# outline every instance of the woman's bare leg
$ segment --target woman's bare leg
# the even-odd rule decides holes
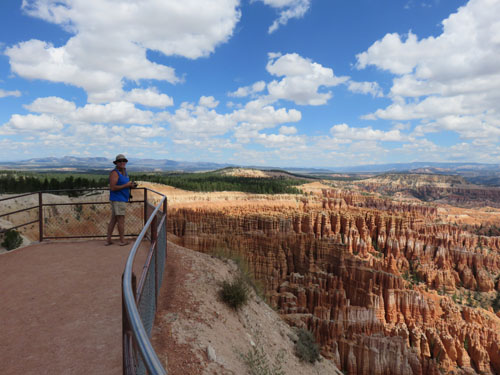
[[[114,215],[112,215],[111,219],[108,225],[107,236],[107,240],[106,244],[112,244],[112,242],[111,237],[114,230],[115,225],[117,222],[116,216]]]
[[[117,215],[116,218],[120,239],[120,245],[124,245],[129,244],[125,241],[124,234],[124,226],[125,216],[123,215]]]

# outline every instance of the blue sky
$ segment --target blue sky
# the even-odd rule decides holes
[[[500,0],[399,0],[185,0],[181,1],[165,0],[8,0],[0,3],[0,162],[50,156],[103,156],[111,158],[122,152],[129,157],[290,167],[326,167],[419,161],[456,161],[500,163]]]

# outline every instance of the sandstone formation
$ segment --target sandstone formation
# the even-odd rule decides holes
[[[347,374],[438,374],[443,372],[461,374],[475,373],[490,374],[500,373],[500,317],[494,314],[490,301],[500,292],[500,237],[476,236],[454,225],[440,222],[436,207],[426,204],[393,201],[346,191],[322,190],[321,195],[303,197],[287,204],[277,205],[273,201],[244,205],[229,201],[224,205],[217,204],[176,205],[169,210],[168,231],[171,239],[180,245],[204,252],[229,249],[245,256],[258,279],[264,282],[270,302],[290,325],[305,326],[312,330],[322,346],[322,352]]]

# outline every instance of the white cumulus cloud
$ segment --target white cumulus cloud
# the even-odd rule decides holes
[[[23,106],[32,112],[41,113],[45,113],[56,114],[60,115],[69,113],[76,110],[76,106],[75,103],[66,100],[59,97],[45,97],[41,98],[38,98],[30,104]]]
[[[305,144],[305,138],[300,136],[280,134],[267,134],[261,133],[256,136],[255,141],[260,144],[268,148],[278,148],[296,146],[300,145]]]
[[[227,95],[234,97],[244,97],[253,95],[260,92],[264,90],[267,84],[263,81],[259,81],[250,86],[246,86],[238,88],[235,92],[232,92]]]
[[[372,129],[371,127],[357,128],[351,127],[346,124],[337,124],[330,129],[330,133],[335,137],[343,139],[355,140],[362,141],[402,141],[405,137],[396,129],[388,131],[384,131],[376,129]]]
[[[156,88],[140,89],[136,88],[131,90],[131,91],[124,94],[124,99],[131,102],[141,104],[145,106],[152,107],[157,107],[161,108],[173,105],[173,99],[167,95],[159,92]]]
[[[395,75],[389,96],[394,102],[388,106],[363,117],[368,119],[378,118],[398,121],[419,120],[423,123],[417,127],[415,133],[421,135],[427,132],[454,131],[464,138],[491,138],[491,142],[497,142],[497,135],[500,128],[500,32],[500,2],[496,0],[470,0],[467,4],[461,7],[442,22],[442,31],[440,35],[419,39],[417,35],[411,32],[404,36],[397,34],[388,34],[357,56],[357,67],[361,69],[371,65]]]
[[[229,115],[217,113],[210,105],[214,104],[213,97],[201,97],[206,99],[200,99],[200,105],[195,105],[188,103],[182,103],[180,108],[176,110],[173,114],[166,112],[158,115],[158,120],[165,121],[169,123],[175,133],[184,136],[188,135],[204,138],[214,136],[224,135],[234,126],[234,122]]]
[[[339,77],[335,76],[333,70],[325,67],[301,56],[296,53],[282,55],[281,54],[269,54],[269,61],[266,67],[267,71],[271,74],[278,77],[284,77],[279,81],[274,80],[267,85],[269,96],[275,100],[284,99],[292,101],[300,105],[324,105],[332,96],[331,91],[323,92],[318,91],[323,87],[334,87],[347,81],[348,77]]]
[[[348,90],[354,93],[366,94],[370,94],[374,97],[382,97],[384,96],[382,90],[378,84],[377,82],[360,82],[350,81],[347,83],[348,89]]]
[[[111,130],[118,134],[122,134],[126,137],[130,139],[143,138],[152,138],[161,137],[166,135],[166,131],[164,128],[156,126],[155,127],[151,126],[142,126],[134,125],[126,128],[118,126],[112,126]]]
[[[310,7],[311,0],[260,0],[265,4],[279,10],[279,16],[268,29],[268,33],[273,33],[278,29],[280,25],[286,25],[290,19],[297,18],[302,18],[306,13]]]
[[[145,111],[138,109],[131,103],[122,101],[120,102],[114,102],[103,105],[97,104],[88,104],[83,107],[79,108],[71,114],[68,120],[73,123],[83,122],[88,123],[139,124],[149,124],[152,122],[153,114],[149,111]]]
[[[136,124],[146,125],[152,123],[154,118],[152,112],[139,109],[132,103],[124,101],[107,103],[108,104],[87,104],[81,107],[77,107],[75,103],[66,100],[59,97],[46,97],[37,99],[30,104],[23,106],[27,109],[33,112],[48,115],[62,123],[82,126],[99,123],[100,124]]]
[[[142,79],[155,79],[174,83],[179,81],[173,68],[149,61],[146,56],[147,49],[158,51],[166,55],[177,55],[193,59],[211,54],[216,46],[228,40],[241,16],[238,0],[213,0],[209,2],[201,2],[197,0],[185,0],[180,3],[172,1],[143,0],[139,2],[132,0],[118,2],[111,0],[24,0],[22,7],[27,14],[61,26],[74,35],[65,44],[57,47],[47,42],[34,39],[6,48],[5,53],[9,58],[12,71],[22,77],[30,79],[40,79],[71,84],[82,88],[87,92],[90,102],[116,101],[122,99],[123,79],[138,81]]]
[[[28,132],[41,134],[38,132],[49,132],[58,131],[63,128],[63,123],[53,116],[45,114],[37,115],[30,114],[24,115],[14,114],[7,123],[0,127],[0,134],[14,134]]]
[[[2,89],[0,89],[0,98],[6,97],[8,96],[12,96],[19,97],[21,96],[21,92],[18,90],[11,91],[7,91]]]
[[[293,126],[281,126],[279,130],[279,133],[285,135],[292,135],[297,133],[297,128]]]
[[[218,103],[213,97],[202,96],[197,105],[185,102],[174,113],[166,112],[159,113],[155,119],[155,123],[165,123],[170,125],[173,137],[177,143],[184,142],[191,144],[196,141],[206,144],[211,137],[229,136],[233,134],[240,143],[247,143],[252,140],[262,139],[260,131],[288,123],[301,121],[301,113],[295,109],[277,108],[271,105],[265,100],[252,100],[243,107],[226,114],[218,113],[215,109]],[[288,136],[296,133],[295,127],[285,127],[280,130],[280,135]]]
[[[271,128],[284,123],[293,122],[297,122],[301,120],[301,114],[298,110],[281,108],[277,109],[274,107],[258,100],[254,100],[246,104],[244,108],[235,111],[230,115],[236,122],[247,123],[251,124],[260,129]]]
[[[204,107],[211,108],[216,108],[219,104],[219,102],[215,100],[216,99],[212,96],[201,96],[199,100],[199,105]]]

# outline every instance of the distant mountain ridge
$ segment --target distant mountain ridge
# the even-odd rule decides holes
[[[500,185],[500,164],[494,164],[463,162],[452,162],[448,163],[440,162],[423,162],[401,163],[367,165],[340,167],[323,168],[311,166],[311,168],[295,167],[267,167],[251,165],[244,166],[226,163],[200,162],[177,161],[168,159],[143,159],[130,157],[128,167],[129,171],[172,171],[193,172],[215,170],[230,167],[239,167],[265,170],[278,169],[301,174],[327,174],[340,173],[361,174],[402,173],[447,174],[462,176],[475,183],[490,185]],[[100,157],[87,157],[66,156],[62,157],[51,157],[35,158],[18,161],[4,162],[0,161],[0,169],[51,170],[70,170],[82,171],[92,169],[109,169],[113,167],[112,158]]]
[[[18,161],[4,162],[0,161],[0,168],[9,169],[29,169],[33,170],[46,169],[51,169],[55,170],[62,169],[74,169],[78,170],[101,169],[109,169],[113,167],[113,158],[97,157],[83,157],[66,156],[62,157],[51,157],[35,158]],[[220,164],[208,162],[191,162],[177,161],[166,159],[149,159],[129,158],[129,162],[127,166],[128,170],[133,171],[199,171],[217,169],[232,166],[231,164]]]

